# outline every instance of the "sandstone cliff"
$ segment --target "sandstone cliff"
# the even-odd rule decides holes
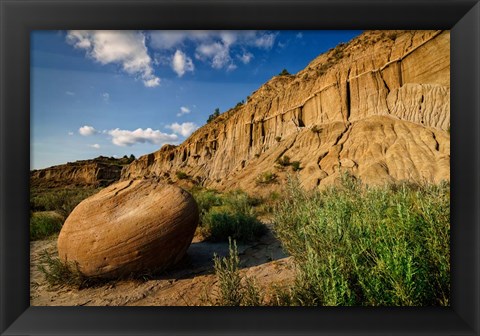
[[[119,159],[103,157],[101,156],[91,160],[84,160],[51,167],[44,169],[30,171],[30,181],[31,187],[53,187],[76,186],[106,186],[120,179],[121,173],[123,167],[133,160],[126,158]]]
[[[176,180],[175,174],[180,171],[189,175],[191,179],[206,186],[222,189],[239,187],[249,190],[265,186],[258,183],[260,175],[271,172],[280,182],[291,169],[275,166],[275,161],[285,156],[300,163],[299,177],[306,187],[327,185],[335,180],[341,170],[348,170],[368,183],[405,180],[437,182],[450,179],[450,35],[449,31],[368,31],[346,44],[342,44],[315,59],[303,70],[294,75],[276,76],[262,86],[250,96],[245,104],[228,111],[198,130],[179,146],[166,145],[156,152],[141,157],[122,170],[122,179],[156,176]]]

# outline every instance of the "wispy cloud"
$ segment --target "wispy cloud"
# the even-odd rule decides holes
[[[250,63],[250,62],[254,57],[255,56],[251,53],[249,52],[245,52],[241,55],[236,56],[241,60],[242,63],[246,64]]]
[[[65,94],[70,96],[74,96],[75,94],[75,93],[70,91],[66,91]]]
[[[230,54],[230,47],[220,42],[214,42],[210,43],[205,43],[201,44],[197,47],[195,56],[198,60],[211,62],[211,66],[215,69],[219,69],[223,68],[227,66],[233,62]]]
[[[102,64],[120,64],[122,68],[126,73],[142,80],[146,87],[154,87],[160,85],[160,78],[155,76],[150,57],[145,43],[146,39],[144,33],[137,31],[115,31],[73,30],[67,33],[67,42],[71,44],[76,48],[86,50],[87,56]]]
[[[189,114],[191,111],[188,107],[182,106],[180,107],[180,111],[181,112],[177,113],[178,118],[179,117],[185,114]]]
[[[246,64],[250,62],[254,55],[246,49],[252,48],[269,49],[273,47],[277,34],[266,31],[154,31],[150,33],[150,46],[155,49],[167,53],[174,49],[178,54],[179,47],[183,49],[188,43],[192,44],[195,49],[194,56],[198,61],[208,63],[213,69],[224,69],[228,71],[235,69],[237,65],[232,54],[235,55],[243,50],[243,53],[237,57],[242,63]],[[157,62],[161,62],[162,56],[160,56]],[[176,72],[181,76],[182,71]],[[188,55],[184,54],[187,59]]]
[[[98,132],[95,128],[91,126],[86,125],[79,128],[79,134],[83,136],[90,136],[98,133]]]
[[[182,77],[186,72],[193,72],[194,70],[194,65],[192,59],[185,54],[185,53],[180,50],[176,50],[176,51],[172,59],[172,69],[177,73],[178,77]]]
[[[300,32],[296,34],[296,38],[300,39],[303,38],[303,34],[304,33]]]
[[[112,137],[112,143],[118,146],[131,146],[138,143],[148,143],[160,145],[178,140],[178,136],[175,134],[169,134],[163,133],[158,130],[154,130],[150,128],[144,129],[139,128],[133,131],[127,130],[122,130],[117,128],[106,132]]]
[[[100,147],[100,145],[98,144],[91,144],[93,145],[88,145],[92,148],[99,149]]]
[[[73,136],[75,134],[73,132],[69,131],[68,134],[69,136]]]
[[[191,122],[186,122],[181,124],[177,123],[174,123],[170,125],[165,126],[170,129],[175,133],[184,136],[182,137],[187,137],[191,135],[198,127],[195,123]]]
[[[102,97],[105,102],[109,102],[110,98],[110,94],[108,93],[104,93],[103,92]]]

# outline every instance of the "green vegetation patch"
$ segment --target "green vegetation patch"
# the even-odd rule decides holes
[[[340,306],[349,305],[388,306],[445,306],[449,304],[450,290],[450,195],[448,182],[438,185],[401,184],[383,187],[366,187],[349,175],[344,175],[340,186],[321,191],[307,192],[301,188],[297,180],[290,180],[285,196],[274,211],[274,228],[286,251],[294,257],[298,267],[298,274],[295,283],[290,291],[289,300],[294,305],[317,305]]]
[[[83,200],[99,191],[99,188],[51,188],[47,189],[31,188],[30,195],[30,239],[33,240],[45,239],[52,235],[59,233],[65,220],[77,205]]]
[[[87,277],[82,274],[79,269],[78,264],[72,263],[64,263],[57,257],[52,255],[45,250],[40,256],[39,265],[38,269],[41,272],[49,286],[67,286],[74,287],[79,289],[103,284],[107,281],[99,278]]]
[[[30,217],[30,240],[36,240],[48,238],[50,236],[57,233],[61,230],[64,220],[64,218],[58,214],[54,212],[49,211],[47,212],[41,212],[33,213]]]
[[[81,201],[96,193],[101,189],[97,188],[63,188],[41,189],[32,188],[30,194],[30,207],[31,211],[55,211],[57,212],[66,218]]]
[[[192,192],[199,208],[200,216],[200,231],[204,237],[212,241],[226,241],[230,238],[243,242],[256,240],[265,233],[265,227],[257,218],[255,208],[262,200],[251,197],[244,192],[238,190],[222,194],[212,190],[198,190]]]
[[[257,185],[265,184],[277,183],[277,178],[278,176],[274,173],[268,171],[262,173],[257,176],[255,181]]]

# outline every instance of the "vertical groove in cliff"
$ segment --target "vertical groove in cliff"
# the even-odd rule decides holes
[[[305,127],[303,115],[303,105],[299,107],[298,114],[298,127]]]
[[[350,76],[351,68],[349,68],[347,74],[346,79],[347,77],[346,84],[346,121],[349,121],[350,116],[351,102],[350,82],[349,78]]]
[[[437,139],[436,140],[436,136],[434,132],[432,132],[432,136],[436,144],[435,146],[435,150],[438,151],[439,151],[439,143]]]
[[[251,122],[249,125],[249,148],[251,148],[253,144],[253,118]]]
[[[399,86],[400,87],[404,86],[403,85],[403,81],[402,68],[402,62],[400,59],[397,63],[398,70]]]

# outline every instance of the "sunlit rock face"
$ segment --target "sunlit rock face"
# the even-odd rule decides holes
[[[166,145],[158,151],[140,158],[122,170],[122,179],[149,176],[175,180],[175,172],[182,171],[189,175],[191,179],[205,186],[221,189],[242,188],[248,190],[257,190],[264,188],[255,182],[260,173],[275,170],[275,162],[279,157],[288,156],[291,161],[300,161],[299,178],[306,188],[333,184],[342,170],[346,170],[368,183],[380,183],[404,180],[423,182],[437,182],[450,179],[450,31],[368,31],[346,44],[340,45],[315,59],[303,70],[293,75],[275,76],[247,98],[245,103],[228,111],[198,130],[179,146]],[[282,171],[277,171],[279,179],[287,177]]]

